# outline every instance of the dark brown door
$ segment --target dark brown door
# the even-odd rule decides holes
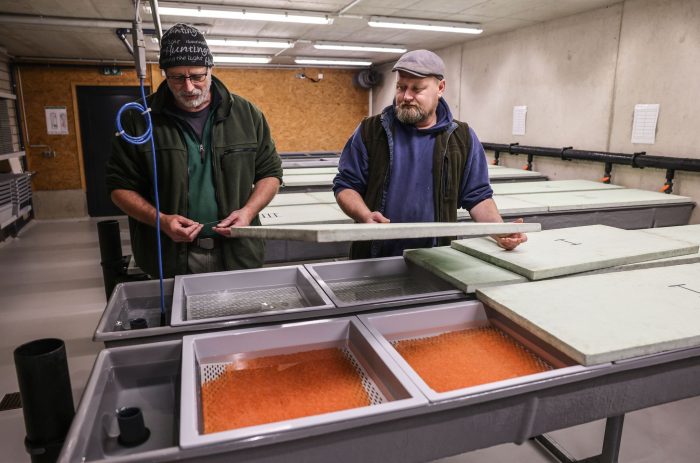
[[[140,87],[134,86],[77,86],[77,95],[80,127],[81,133],[86,181],[88,212],[91,217],[123,215],[123,212],[114,205],[111,200],[105,184],[105,167],[110,155],[112,140],[116,131],[116,115],[120,107],[129,102],[141,99]],[[148,86],[145,94],[149,93]]]

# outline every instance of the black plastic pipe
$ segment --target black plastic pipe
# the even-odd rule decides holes
[[[117,220],[105,220],[97,223],[99,245],[104,284],[107,300],[109,298],[114,288],[120,281],[125,272],[125,268],[121,245],[121,241],[119,224]]]
[[[700,172],[700,159],[647,155],[643,152],[631,154],[596,151],[577,150],[570,147],[562,148],[555,148],[524,146],[513,144],[512,145],[491,143],[483,143],[484,148],[500,154],[507,153],[558,158],[564,160],[582,160],[632,166],[636,168],[642,168],[646,167],[680,171]]]
[[[22,404],[26,432],[25,447],[33,463],[56,462],[74,415],[74,407],[68,367],[65,346],[63,340],[50,338],[36,340],[17,347],[14,352],[14,359]]]

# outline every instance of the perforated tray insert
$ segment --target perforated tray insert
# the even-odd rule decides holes
[[[282,286],[280,287],[269,287],[262,289],[249,290],[221,291],[190,295],[186,299],[186,315],[188,320],[204,319],[244,314],[250,314],[270,311],[302,308],[310,305],[298,289],[294,286]]]
[[[353,408],[386,403],[386,399],[348,348],[342,347],[299,352],[291,354],[235,360],[231,362],[200,364],[200,400],[205,433],[215,432]],[[333,377],[323,377],[325,371],[339,379],[333,385]],[[338,361],[338,352],[347,363]],[[255,397],[254,404],[249,401],[250,397]],[[240,370],[248,370],[245,374]]]
[[[380,277],[365,278],[348,280],[327,281],[326,283],[338,299],[347,302],[358,302],[386,298],[391,298],[421,294],[445,290],[429,280],[409,275],[404,276]]]

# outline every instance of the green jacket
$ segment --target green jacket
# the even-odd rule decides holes
[[[282,178],[281,160],[276,151],[267,122],[261,111],[248,101],[228,91],[222,82],[212,76],[211,92],[218,92],[221,102],[215,111],[211,137],[211,157],[214,185],[218,206],[219,219],[244,206],[251,194],[253,184],[266,177]],[[184,138],[174,118],[167,114],[166,108],[174,98],[164,81],[155,93],[147,98],[151,112],[158,173],[160,209],[162,213],[188,216],[188,155]],[[106,183],[110,193],[117,189],[134,190],[154,205],[153,166],[150,142],[140,145],[129,144],[120,137],[115,137],[112,146],[112,154],[106,169]],[[155,229],[129,217],[132,251],[138,266],[152,276],[158,276],[157,243]],[[264,256],[264,243],[262,239],[223,239],[223,257],[226,268],[230,270],[261,267]],[[187,273],[187,243],[176,243],[161,232],[164,277]],[[122,126],[128,134],[137,135],[145,133],[145,119],[134,111],[128,111],[122,117]],[[260,225],[259,217],[255,217],[250,225]]]

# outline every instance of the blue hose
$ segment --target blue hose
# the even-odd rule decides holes
[[[158,187],[158,173],[154,140],[152,134],[152,121],[146,98],[144,86],[144,79],[140,78],[140,87],[143,103],[142,105],[136,102],[131,102],[126,104],[121,107],[117,114],[116,123],[118,130],[117,135],[122,137],[126,141],[132,144],[144,144],[150,140],[153,165],[153,175],[155,199],[156,217],[157,247],[160,288],[160,292],[161,326],[165,324],[165,301],[163,283],[162,254],[160,227],[160,209]],[[121,117],[125,110],[137,110],[142,114],[146,122],[146,131],[141,136],[133,136],[126,133],[121,124]]]

